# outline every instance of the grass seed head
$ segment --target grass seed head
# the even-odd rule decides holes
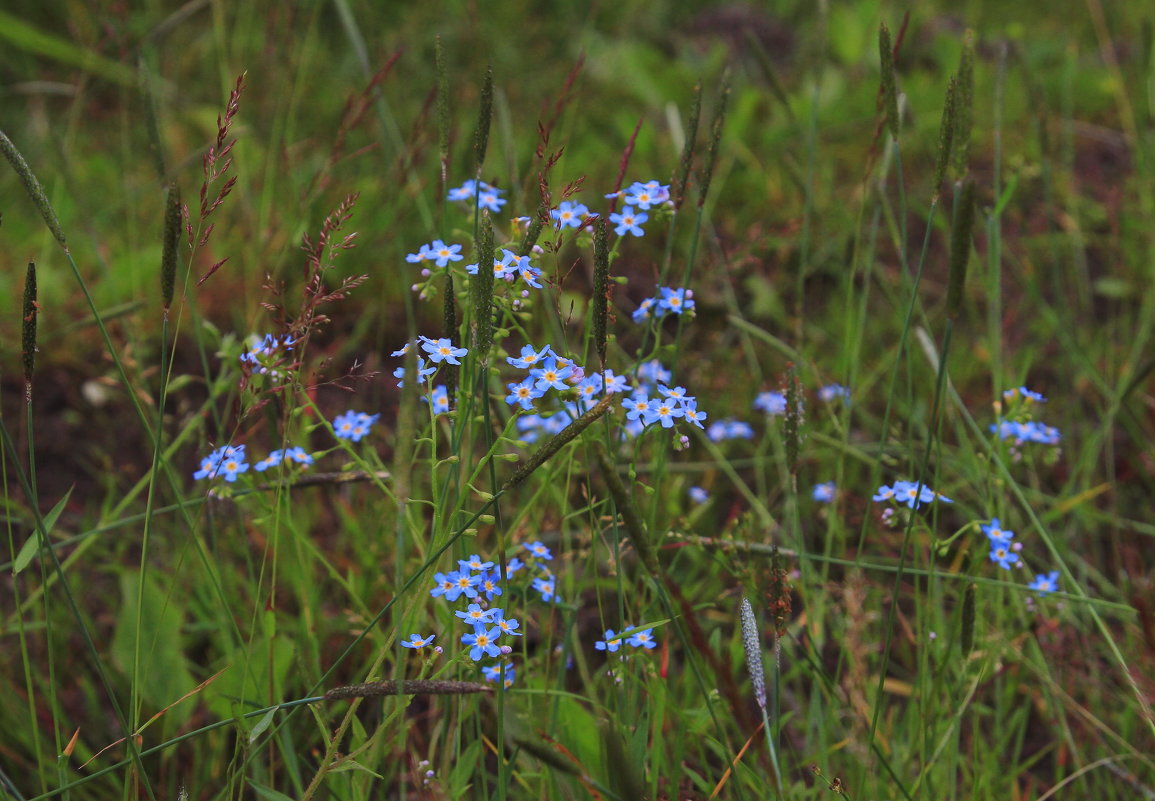
[[[898,114],[897,91],[895,69],[893,58],[893,48],[890,31],[886,24],[881,23],[879,33],[879,47],[881,71],[882,98],[887,126],[893,139],[898,140]]]
[[[967,30],[959,68],[957,75],[957,86],[955,102],[953,143],[952,147],[954,175],[956,181],[961,180],[967,174],[969,158],[969,149],[973,124],[974,88],[974,32]]]
[[[743,597],[740,606],[740,620],[747,667],[752,683],[757,703],[762,710],[766,708],[767,699],[762,652],[761,639],[752,606],[748,598]]]
[[[54,237],[61,246],[67,249],[65,237],[55,212],[40,183],[29,167],[24,158],[4,132],[0,130],[0,150],[17,174],[45,223]]]
[[[27,268],[22,310],[22,357],[26,390],[26,400],[30,401],[32,376],[35,368],[35,356],[37,345],[37,320],[39,309],[37,297],[36,264],[30,261]]]
[[[955,125],[957,82],[956,78],[950,77],[948,84],[941,121],[936,162],[932,187],[932,202],[937,202],[952,152]]]
[[[171,305],[174,294],[178,251],[182,226],[182,211],[179,187],[175,181],[170,183],[166,192],[166,205],[162,249],[161,282],[163,305],[166,315]]]

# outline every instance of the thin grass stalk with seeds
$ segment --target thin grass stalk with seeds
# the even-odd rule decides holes
[[[947,366],[953,330],[962,296],[974,224],[974,181],[968,177],[962,191],[964,206],[956,210],[955,221],[951,234],[948,282],[952,288],[953,304],[949,296],[946,322],[937,369],[936,381],[928,436],[915,478],[917,496],[928,483],[928,475],[931,456],[940,434],[937,424],[941,417],[946,391]],[[891,604],[887,617],[882,652],[882,664],[876,689],[869,739],[873,745],[883,705],[884,683],[888,668],[895,620],[897,616],[897,604]],[[899,563],[892,592],[898,598],[911,543],[916,516],[911,514],[906,522],[899,554]]]
[[[62,248],[67,252],[66,239],[55,211],[40,183],[19,151],[4,132],[0,129],[0,151],[17,174],[38,211],[47,228]]]
[[[717,163],[730,95],[729,71],[727,70],[722,79],[717,105],[711,125],[711,133],[705,161],[699,179],[697,202],[691,238],[681,275],[680,286],[687,288],[697,256],[705,213],[705,203]],[[685,314],[679,314],[673,342],[675,350],[680,350],[686,318]],[[666,274],[663,274],[661,281],[666,282]]]
[[[233,175],[225,178],[233,164],[232,152],[237,140],[228,138],[231,128],[240,108],[240,99],[245,87],[245,72],[238,76],[227,102],[224,114],[217,117],[217,135],[215,144],[209,147],[202,159],[203,180],[199,193],[199,206],[197,248],[203,248],[209,241],[216,224],[209,220],[224,202],[236,184],[237,176]],[[198,279],[196,284],[199,288],[228,261],[227,257],[215,263]],[[209,189],[222,178],[226,179],[210,201]],[[190,248],[193,244],[191,224],[188,228]]]
[[[886,124],[893,139],[897,140],[899,133],[897,88],[895,75],[894,56],[889,28],[884,22],[880,24],[878,49],[880,56],[882,96]]]
[[[145,119],[147,136],[154,169],[158,182],[164,182],[168,176],[156,102],[154,87],[154,80],[145,57],[145,52],[143,48],[137,55],[137,67],[140,92],[144,100]]]
[[[39,510],[38,487],[36,473],[37,464],[34,435],[35,431],[32,409],[33,385],[37,347],[38,318],[40,309],[38,301],[37,270],[34,262],[28,262],[23,293],[21,329],[22,362],[24,385],[24,414],[28,469],[28,505],[35,510]],[[55,745],[59,751],[62,710],[55,693],[49,693]],[[45,629],[48,658],[48,671],[52,687],[56,685],[56,667],[55,650],[52,646],[54,631],[50,624]],[[50,577],[47,561],[42,559],[40,563],[41,586],[48,586]],[[51,620],[50,596],[46,593],[44,597],[44,614],[46,620]],[[34,531],[32,536],[40,539],[41,547],[52,547],[46,536]],[[26,676],[31,677],[32,673],[26,649],[24,659]],[[22,648],[26,648],[23,625],[21,625],[21,636]],[[7,470],[4,469],[4,482],[7,489]],[[35,694],[30,692],[30,703]]]
[[[128,376],[118,350],[114,345],[103,316],[97,308],[93,297],[66,245],[55,214],[45,195],[41,191],[38,198],[43,202],[42,217],[62,247],[71,272],[83,295],[129,401],[147,438],[154,436],[152,425]],[[128,738],[129,722],[113,691],[102,660],[98,657],[92,634],[86,621],[80,614],[73,590],[54,549],[47,538],[47,529],[38,511],[34,508],[38,534],[50,552],[54,577],[58,579],[71,615],[75,619],[87,652],[91,655],[101,687],[110,701],[118,723],[129,746],[130,755],[127,762],[139,766],[140,755],[134,740]],[[162,463],[165,478],[176,492],[180,492],[180,482],[174,472],[171,460],[165,459]],[[6,147],[4,152],[23,166],[34,187],[40,186],[19,153]],[[193,539],[200,557],[206,565],[212,563],[207,557],[202,538],[194,535]],[[195,530],[187,508],[183,505],[178,505],[184,524],[190,532]],[[22,472],[17,472],[30,497],[34,497],[34,486]],[[137,487],[151,487],[156,474],[151,472]],[[123,508],[136,496],[133,491],[122,498],[117,508]],[[11,443],[7,430],[3,428],[5,447],[11,449]],[[0,144],[12,144],[4,137]],[[147,517],[144,525],[150,526]],[[4,422],[0,417],[0,429]],[[145,779],[145,790],[149,789]]]
[[[451,548],[487,514],[493,509],[504,494],[503,489],[487,499],[483,505],[430,552],[420,568],[413,572],[398,588],[393,596],[369,619],[361,629],[331,662],[306,692],[310,699],[292,704],[292,709],[281,721],[270,726],[251,744],[251,748],[238,769],[243,770],[262,748],[270,744],[284,726],[288,725],[300,709],[300,705],[318,700],[312,697],[328,682],[330,678],[350,657],[361,649],[363,643],[392,610],[399,600],[406,597],[411,589],[431,570],[441,556]]]
[[[30,405],[32,398],[32,381],[35,369],[37,346],[37,332],[39,311],[36,264],[30,261],[27,266],[23,297],[21,329],[22,360],[26,405]]]
[[[594,236],[594,276],[591,300],[594,343],[601,371],[606,371],[608,329],[609,283],[609,252],[607,226],[609,221],[599,218],[593,222]]]
[[[665,245],[659,283],[665,284],[671,272],[676,238],[675,233],[682,208],[686,197],[689,178],[691,173],[701,112],[701,80],[694,85],[692,103],[686,129],[683,133],[685,138],[679,163],[671,178],[670,189],[670,203],[673,210],[665,234]]]
[[[57,216],[38,180],[11,141],[0,130],[0,150],[15,170],[38,209],[44,222],[60,246],[89,308],[139,421],[151,438],[153,431],[140,399],[135,391],[105,323],[69,249]],[[100,684],[112,708],[121,731],[126,738],[131,730],[129,719],[118,702],[105,666],[97,650],[94,637],[86,618],[82,615],[73,589],[55,550],[51,545],[44,519],[38,509],[34,461],[27,475],[20,467],[14,444],[0,416],[0,434],[16,468],[16,475],[31,502],[30,506],[42,545],[51,556],[52,572],[60,585],[70,614],[76,623],[87,652],[94,663]],[[141,774],[147,790],[151,791],[141,765],[139,749],[129,740],[130,759]],[[33,445],[30,404],[25,404],[29,447]],[[166,477],[175,489],[179,486],[170,464],[166,464]]]
[[[930,212],[932,215],[938,202],[942,185],[945,178],[947,168],[951,161],[952,147],[955,130],[955,109],[957,86],[957,79],[953,75],[948,81],[943,112],[941,117],[937,153],[933,176]]]
[[[957,105],[954,115],[954,126],[952,150],[953,154],[952,163],[955,181],[961,181],[966,174],[969,167],[969,153],[973,123],[974,89],[974,32],[967,29],[964,39],[964,43],[960,63],[956,77],[957,89]]]
[[[164,317],[167,321],[175,290],[177,262],[179,257],[179,247],[182,224],[181,199],[179,185],[174,181],[169,183],[165,195],[165,213],[163,235],[160,280]]]
[[[961,67],[956,91],[952,93],[949,86],[943,124],[949,119],[953,120],[953,132],[949,139],[949,147],[942,147],[943,138],[940,133],[940,160],[952,155],[958,172],[960,144],[965,139],[969,140],[969,121],[972,110],[968,107],[973,101],[973,88],[969,91],[963,89],[968,82],[973,87],[973,64],[967,76]],[[893,605],[888,613],[882,649],[882,661],[868,736],[868,747],[873,749],[877,746],[876,737],[884,699],[883,684],[889,662],[894,620],[896,611]],[[899,340],[899,355],[907,354],[910,328],[918,298],[918,291],[929,248],[931,228],[927,227]],[[901,359],[896,359],[891,370],[882,430],[887,432]],[[907,521],[894,588],[896,593],[906,565],[907,553],[914,521],[913,514]],[[899,217],[905,221],[905,194],[902,187],[901,170],[901,150],[896,140],[894,147],[896,169],[899,173]],[[920,489],[926,480],[925,470],[937,432],[933,427],[927,448],[916,478]],[[945,375],[945,358],[938,364],[938,379],[933,409],[938,410],[942,398],[940,392]],[[898,250],[902,266],[905,272],[905,226],[904,222],[902,246]],[[864,519],[859,536],[859,554],[866,535],[868,520]],[[953,321],[948,317],[945,342],[949,342]],[[930,213],[933,218],[937,197],[932,191]],[[881,474],[881,461],[872,476],[875,484]],[[967,131],[964,137],[959,132],[964,126]],[[959,121],[964,118],[968,120],[965,125]],[[963,62],[967,62],[965,48]],[[863,774],[860,785],[866,780]],[[880,441],[880,449],[886,444]]]
[[[521,484],[535,471],[594,422],[608,411],[613,400],[613,395],[608,395],[600,401],[568,426],[545,443],[517,469],[501,488],[504,493]]]
[[[954,152],[955,135],[959,110],[959,96],[957,90],[957,79],[952,78],[948,85],[940,126],[939,145],[928,213],[928,221],[916,266],[916,270],[898,341],[898,354],[906,354],[922,276],[929,254],[934,221],[939,203],[938,187]],[[893,400],[902,358],[894,360],[891,368],[880,430],[886,432],[890,430],[890,422],[893,412]],[[864,519],[859,531],[856,552],[861,553],[866,536],[868,520]],[[880,458],[871,473],[871,483],[876,485],[880,482],[882,463]],[[879,452],[880,457],[886,444],[880,441]]]
[[[774,774],[775,797],[782,798],[782,781],[776,742],[778,732],[771,725],[768,713],[765,674],[762,657],[762,648],[758,625],[750,601],[744,596],[740,604],[740,623],[747,668],[755,694],[755,698],[762,716],[764,736]]]
[[[623,483],[604,443],[598,440],[594,444],[594,454],[614,505],[611,509],[616,509],[615,519],[619,515],[642,561],[648,583],[661,604],[664,612],[673,623],[678,637],[685,651],[687,662],[699,690],[707,700],[711,696],[702,667],[691,645],[691,640],[684,622],[680,620],[656,554],[643,521],[632,496]],[[729,739],[719,720],[713,703],[707,702],[706,706],[712,723],[716,730],[725,741]],[[740,800],[744,797],[740,783],[737,787]],[[726,747],[731,752],[735,751],[727,742]],[[602,402],[608,401],[614,396],[608,395]]]
[[[495,251],[494,232],[487,211],[481,221],[481,236],[476,246],[480,265],[476,275],[470,279],[470,326],[471,332],[470,353],[476,360],[479,366],[478,371],[483,380],[482,385],[488,382],[488,370],[494,330],[493,321],[493,300],[494,272],[492,268],[484,270],[483,266],[493,264]]]
[[[149,573],[149,554],[157,496],[156,479],[160,474],[164,453],[164,421],[171,375],[170,328],[169,314],[175,290],[177,264],[181,239],[182,209],[179,187],[175,181],[171,181],[165,191],[160,277],[162,309],[160,351],[160,383],[157,400],[151,463],[145,502],[145,512],[138,577],[135,636],[133,645],[131,715],[134,730],[139,726],[138,715],[142,704],[136,695],[141,677],[142,641],[145,588]],[[158,130],[154,144],[157,153],[157,168],[164,167]]]
[[[685,132],[685,139],[678,168],[673,177],[670,194],[674,204],[675,210],[680,210],[684,204],[688,182],[692,167],[697,135],[701,112],[701,93],[702,85],[700,79],[693,88],[693,98]]]

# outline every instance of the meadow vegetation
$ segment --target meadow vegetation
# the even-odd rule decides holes
[[[11,799],[794,799],[1155,798],[1154,358],[1155,37],[1140,5],[1058,1],[1037,9],[927,2],[914,11],[881,2],[740,4],[622,2],[586,9],[564,3],[188,2],[15,3],[2,13],[0,380],[4,525],[0,650],[0,796]]]

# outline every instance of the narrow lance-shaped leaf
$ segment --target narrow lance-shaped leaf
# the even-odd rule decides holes
[[[578,776],[582,775],[578,767],[569,762],[549,746],[534,739],[528,734],[522,735],[514,734],[509,737],[509,745],[524,750],[546,764],[553,768],[571,775]]]
[[[641,773],[638,761],[630,758],[630,751],[617,723],[611,719],[605,719],[600,726],[600,732],[606,765],[607,779],[611,788],[616,791],[618,797],[624,799],[640,799],[647,798],[646,786]]]
[[[968,657],[973,649],[975,629],[976,607],[976,592],[977,584],[969,583],[964,591],[961,621],[960,641],[961,651],[964,657]]]
[[[26,568],[40,551],[42,546],[51,547],[51,540],[50,536],[55,525],[61,514],[67,505],[74,487],[70,487],[60,500],[43,518],[43,529],[33,531],[20,550],[12,564],[12,574],[16,575]]]

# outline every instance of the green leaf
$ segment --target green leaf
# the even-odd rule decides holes
[[[291,797],[265,785],[260,784],[250,779],[249,778],[248,783],[256,793],[258,797],[267,801],[294,801]]]
[[[18,574],[29,565],[40,549],[40,539],[39,532],[33,531],[31,535],[22,546],[13,563],[13,574]],[[44,530],[46,535],[50,535],[55,524],[66,505],[74,487],[70,487],[63,497],[43,518]]]
[[[271,649],[268,641],[259,639],[247,646],[229,652],[217,669],[227,666],[228,670],[206,691],[205,700],[210,710],[218,717],[230,717],[239,712],[248,711],[251,707],[241,705],[242,700],[246,703],[255,702],[259,706],[270,705],[279,701],[285,685],[285,680],[293,663],[294,649],[292,642],[281,634],[273,638]],[[273,663],[270,667],[270,650]]]
[[[336,773],[352,771],[361,771],[383,781],[385,780],[385,777],[377,773],[365,766],[353,760],[346,759],[336,766],[330,769],[329,773]]]
[[[557,699],[557,720],[566,721],[564,729],[558,731],[555,735],[586,772],[596,776],[605,772],[600,722],[581,702],[572,697],[564,696]]]
[[[110,649],[113,665],[131,677],[138,639],[139,643],[139,690],[143,699],[157,711],[173,703],[197,686],[198,682],[190,673],[183,651],[185,614],[168,582],[163,590],[156,579],[148,578],[141,587],[140,574],[126,571],[120,578],[122,600]],[[181,704],[165,712],[165,721],[177,724],[183,723],[191,714],[194,704]]]
[[[997,205],[991,216],[1000,216],[1014,194],[1018,181],[1019,175],[1013,174],[998,201]]]
[[[481,750],[481,740],[473,740],[459,756],[448,778],[447,784],[450,798],[461,798],[466,797],[466,792],[470,786],[470,778],[478,767]]]
[[[271,724],[278,710],[274,708],[268,711],[252,728],[249,733],[248,739],[251,746]]]

